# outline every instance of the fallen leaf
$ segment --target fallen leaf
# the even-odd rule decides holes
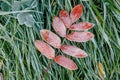
[[[82,15],[82,4],[79,4],[75,6],[71,11],[70,16],[72,23],[73,23],[79,19]]]
[[[61,20],[62,20],[66,27],[69,28],[70,27],[72,23],[69,15],[67,11],[63,10],[61,10],[59,15]]]
[[[42,41],[38,40],[37,39],[34,43],[36,48],[41,52],[41,54],[50,59],[53,59],[55,56],[55,52],[53,48],[46,43]]]
[[[93,34],[89,32],[73,32],[69,34],[65,37],[68,39],[68,40],[78,42],[86,42],[94,38],[94,34]]]
[[[106,78],[105,72],[103,68],[103,67],[102,63],[98,62],[98,67],[99,75],[102,80],[104,80],[105,76]]]
[[[56,63],[70,70],[76,70],[78,68],[76,64],[70,59],[60,55],[58,57],[57,55],[54,59]]]
[[[20,25],[21,25],[25,24],[27,27],[31,27],[34,26],[35,21],[33,15],[29,13],[21,13],[17,15],[17,18]]]
[[[61,48],[62,51],[67,54],[71,56],[79,58],[83,58],[87,56],[87,53],[81,49],[75,46],[67,45],[62,45]]]
[[[73,24],[72,27],[71,25],[69,29],[71,30],[75,30],[82,31],[91,29],[94,25],[93,23],[85,22],[79,22],[81,23]]]
[[[61,19],[59,19],[56,15],[53,20],[53,27],[57,34],[58,33],[61,37],[65,37],[66,35],[66,28],[64,24]]]
[[[60,48],[61,46],[61,40],[57,35],[52,32],[48,30],[43,29],[39,31],[41,32],[40,33],[43,40],[44,40],[49,44],[56,48]]]

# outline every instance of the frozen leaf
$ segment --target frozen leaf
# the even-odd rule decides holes
[[[21,25],[25,24],[26,26],[31,27],[33,26],[35,21],[32,15],[33,14],[27,13],[20,13],[22,14],[18,14],[17,17],[19,24]]]
[[[55,56],[55,51],[51,48],[53,47],[51,47],[46,43],[42,41],[38,40],[37,39],[34,43],[36,47],[41,53],[41,54],[50,59],[53,59]]]
[[[2,10],[3,11],[10,11],[12,6],[9,5],[11,5],[11,1],[10,0],[8,1],[3,1],[2,3],[2,0],[0,0],[0,6],[1,10],[0,11]]]
[[[75,46],[67,45],[62,45],[61,48],[62,51],[67,54],[71,56],[79,58],[83,58],[87,56],[87,53],[81,49]]]
[[[87,30],[91,29],[94,25],[93,23],[85,22],[81,22],[76,24],[75,24],[69,27],[71,28],[68,29],[72,30],[76,30],[80,31]]]
[[[79,19],[82,15],[82,4],[80,4],[76,6],[71,10],[70,16],[72,23],[73,23]]]
[[[69,15],[67,11],[63,10],[61,10],[59,15],[61,20],[62,20],[66,27],[69,28],[70,27],[72,23]]]
[[[70,59],[60,55],[58,57],[57,55],[54,59],[56,63],[68,69],[72,70],[76,70],[78,68],[76,64]]]
[[[88,32],[73,32],[69,34],[65,37],[68,39],[68,40],[78,42],[85,42],[90,40],[95,37],[94,36],[92,33]]]
[[[14,1],[13,9],[11,10],[15,11],[19,11],[21,7],[20,1]]]
[[[12,10],[15,11],[19,11],[21,7],[20,1],[14,1],[14,4]],[[18,13],[15,13],[13,14],[16,19],[18,14]]]
[[[61,41],[59,37],[55,34],[52,32],[48,30],[42,29],[44,30],[40,30],[40,33],[43,40],[44,40],[49,44],[56,48],[60,48],[61,46]]]
[[[55,16],[53,20],[53,27],[57,34],[58,33],[61,37],[65,37],[66,35],[66,28],[64,24],[61,20],[60,18],[59,20],[59,18]]]
[[[37,1],[35,0],[21,0],[21,3],[23,8],[27,8],[31,9],[36,7],[37,5]]]
[[[98,65],[99,75],[102,80],[104,80],[105,76],[106,78],[105,72],[101,63],[99,61]]]

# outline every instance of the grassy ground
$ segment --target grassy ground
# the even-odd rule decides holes
[[[70,42],[66,40],[64,43],[66,44],[70,44],[75,45],[83,49],[87,52],[89,56],[87,58],[81,59],[75,58],[68,56],[76,62],[79,68],[75,71],[71,71],[64,68],[60,66],[53,62],[50,67],[47,74],[45,76],[45,80],[99,80],[100,78],[98,72],[98,62],[102,62],[105,72],[106,76],[105,80],[119,80],[120,78],[120,0],[38,0],[23,0],[19,0],[21,8],[17,9],[19,7],[14,7],[14,0],[1,0],[0,2],[1,10],[5,12],[0,12],[0,60],[3,61],[3,65],[2,69],[4,77],[5,80],[39,80],[51,60],[48,59],[40,54],[36,49],[33,42],[37,39],[41,39],[39,32],[40,29],[48,29],[52,31],[53,31],[53,29],[51,25],[53,16],[56,15],[58,16],[60,10],[63,9],[69,11],[76,5],[80,3],[84,5],[84,11],[82,17],[78,20],[81,21],[88,21],[93,23],[96,25],[90,31],[94,33],[95,35],[95,39],[86,43],[80,43]],[[21,20],[22,17],[19,18],[15,15],[21,14],[25,14],[26,13],[30,15],[30,20],[27,24],[19,25],[23,23],[18,22],[19,19]],[[34,21],[34,25],[29,23],[32,23]],[[59,52],[59,54],[64,54],[61,52]],[[16,9],[19,12],[15,12]],[[30,24],[31,27],[29,27],[29,24]]]

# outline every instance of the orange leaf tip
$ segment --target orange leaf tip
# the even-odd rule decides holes
[[[38,40],[37,39],[34,43],[36,48],[41,52],[41,54],[50,59],[54,59],[55,55],[55,52],[53,48],[51,47],[46,43],[42,41]]]
[[[70,70],[74,70],[78,69],[77,65],[74,63],[75,62],[70,59],[66,57],[59,55],[60,56],[56,56],[54,59],[55,62],[60,65]]]

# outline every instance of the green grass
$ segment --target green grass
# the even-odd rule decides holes
[[[72,59],[77,63],[78,67],[78,69],[74,71],[71,71],[60,66],[53,62],[50,67],[47,74],[44,76],[45,80],[99,80],[100,78],[98,74],[98,67],[97,65],[99,61],[103,64],[106,75],[106,76],[105,80],[119,80],[120,78],[120,0],[38,0],[34,0],[34,2],[36,2],[35,6],[31,7],[33,2],[32,0],[28,0],[29,5],[27,7],[25,4],[26,2],[21,3],[22,8],[17,12],[13,11],[14,0],[1,0],[0,3],[1,8],[2,12],[0,12],[0,60],[4,61],[3,62],[3,66],[2,69],[4,77],[4,80],[39,80],[41,76],[42,76],[44,71],[47,67],[51,60],[48,59],[42,55],[36,49],[34,45],[34,41],[37,39],[41,39],[39,32],[39,30],[44,29],[48,29],[52,31],[54,31],[52,27],[52,19],[54,15],[58,15],[60,10],[63,9],[69,11],[76,5],[80,3],[83,4],[84,10],[83,14],[79,21],[88,21],[93,23],[96,25],[90,31],[94,33],[95,37],[94,40],[86,42],[87,43],[81,43],[71,42],[66,40],[65,39],[64,44],[70,44],[75,45],[83,49],[87,52],[89,56],[83,59],[74,58],[69,56]],[[31,27],[29,27],[25,25],[20,25],[14,14],[27,13],[25,12],[32,14],[35,20],[35,24]],[[61,52],[61,51],[57,54],[61,54],[66,55]],[[3,3],[7,5],[2,6]]]

